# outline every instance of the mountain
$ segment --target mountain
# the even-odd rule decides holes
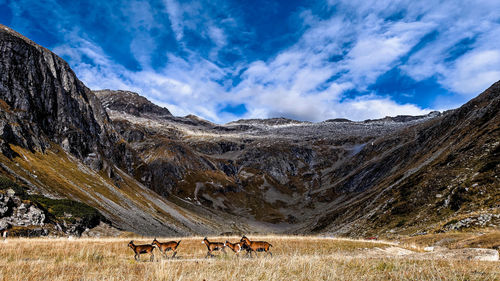
[[[446,224],[461,218],[465,213],[474,212],[473,216],[492,215],[486,224],[497,226],[498,205],[493,204],[499,199],[497,178],[493,176],[498,167],[498,120],[497,104],[499,98],[498,83],[462,108],[444,113],[434,112],[424,116],[400,116],[360,122],[345,120],[329,120],[318,123],[302,122],[280,118],[259,120],[241,120],[222,125],[188,122],[181,117],[157,118],[151,117],[137,118],[126,113],[125,109],[113,104],[106,107],[111,119],[124,138],[143,158],[146,167],[150,167],[147,178],[139,174],[134,175],[157,193],[204,206],[213,210],[267,223],[273,231],[304,233],[325,232],[350,235],[368,235],[397,233],[408,234],[434,230],[441,231],[453,228],[453,224]],[[489,178],[492,182],[464,196],[461,189],[477,178]],[[126,98],[119,91],[98,96],[103,100]],[[471,152],[486,150],[493,154],[484,158]],[[481,170],[482,163],[489,163],[490,170]],[[457,153],[468,147],[471,155]],[[461,143],[451,145],[446,142],[451,139]],[[485,143],[482,147],[478,141],[483,138]],[[462,136],[476,136],[469,139]],[[466,157],[472,161],[463,162]]]
[[[100,101],[75,75],[66,62],[54,54],[7,27],[0,25],[0,149],[0,174],[4,175],[1,180],[7,183],[2,190],[21,188],[20,195],[5,196],[5,207],[9,210],[4,214],[15,214],[26,206],[8,203],[25,199],[23,188],[30,194],[38,194],[50,199],[70,199],[82,202],[98,210],[114,227],[143,234],[185,234],[205,232],[218,233],[221,225],[191,212],[166,200],[131,177],[128,172],[135,170],[140,163],[136,154],[116,131]],[[34,201],[28,204],[42,208],[47,199],[39,200],[29,197]],[[168,114],[168,110],[146,109],[157,114]],[[51,222],[68,222],[73,219],[61,217]],[[15,221],[11,218],[3,217],[4,223]]]
[[[257,232],[300,233],[327,233],[353,236],[410,234],[500,226],[500,184],[498,180],[500,156],[499,115],[500,83],[496,83],[483,93],[460,108],[442,113],[434,112],[421,116],[399,116],[359,122],[342,119],[333,119],[318,123],[304,122],[282,118],[241,120],[219,125],[193,115],[174,117],[168,109],[158,106],[134,92],[109,90],[91,91],[80,81],[62,59],[8,28],[0,26],[0,164],[0,174],[27,188],[29,194],[39,194],[51,198],[67,198],[81,202],[99,211],[104,221],[120,229],[151,235]]]
[[[330,176],[337,178],[335,190],[326,191],[328,195],[345,199],[339,201],[317,220],[305,228],[320,232],[329,231],[337,233],[397,233],[410,234],[433,231],[438,232],[459,229],[491,227],[498,228],[500,221],[500,181],[498,177],[500,170],[500,82],[497,82],[479,96],[456,110],[447,112],[441,116],[420,124],[406,128],[399,133],[382,137],[376,140],[373,145],[365,148],[346,166]]]

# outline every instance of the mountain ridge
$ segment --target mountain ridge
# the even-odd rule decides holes
[[[280,118],[240,120],[219,125],[195,116],[175,117],[165,108],[155,105],[137,93],[111,90],[90,91],[76,76],[67,63],[51,52],[9,29],[0,26],[0,165],[0,174],[13,178],[29,187],[29,192],[81,201],[97,209],[117,228],[149,235],[171,235],[254,232],[298,233],[319,233],[354,236],[377,235],[406,235],[482,227],[498,227],[500,192],[499,174],[500,128],[499,112],[500,82],[496,83],[480,95],[456,110],[417,116],[399,116],[359,122],[341,119],[312,123]]]

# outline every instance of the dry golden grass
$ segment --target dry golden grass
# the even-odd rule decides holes
[[[61,239],[9,239],[4,243],[0,242],[0,280],[200,280],[391,280],[500,280],[499,262],[491,262],[444,260],[412,260],[404,258],[371,258],[364,256],[366,249],[377,247],[382,248],[392,246],[390,243],[304,237],[293,237],[274,236],[256,237],[251,236],[255,240],[266,240],[272,243],[273,258],[259,252],[259,258],[236,258],[228,248],[228,255],[219,254],[214,258],[204,259],[206,248],[199,237],[159,239],[161,241],[182,239],[176,259],[162,259],[155,248],[155,262],[148,262],[149,257],[143,255],[140,262],[134,261],[132,250],[126,246],[131,238]],[[136,238],[134,243],[151,243],[152,239],[142,239]],[[212,241],[225,241],[226,237],[208,237]],[[239,240],[239,237],[230,237],[230,241]]]
[[[446,247],[451,249],[466,248],[481,248],[500,249],[500,230],[484,230],[480,233],[468,232],[458,232],[460,231],[453,232],[430,234],[408,237],[399,240],[406,244],[414,244],[421,247],[424,247],[428,245],[437,245]]]

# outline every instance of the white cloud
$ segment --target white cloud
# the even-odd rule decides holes
[[[457,3],[449,1],[436,6],[427,13],[423,14],[420,21],[435,24],[435,38],[431,41],[426,43],[424,47],[411,56],[406,64],[400,67],[404,72],[417,81],[435,77],[442,86],[454,93],[470,98],[478,94],[495,82],[500,79],[500,65],[498,61],[498,54],[500,50],[500,16],[496,11],[500,10],[500,1],[461,1]],[[447,104],[455,104],[437,97],[435,103],[437,107]],[[468,41],[468,45],[464,45],[463,40]],[[458,96],[459,101],[464,99]]]
[[[216,26],[212,25],[211,24],[208,28],[208,35],[218,48],[224,47],[227,43],[227,38],[222,29]]]
[[[485,89],[492,84],[500,79],[500,50],[485,50],[483,51],[476,51],[468,53],[456,61],[449,74],[444,81],[454,92],[468,96],[475,95]]]
[[[431,109],[396,102],[390,97],[364,92],[385,72],[395,67],[417,81],[434,78],[445,88],[463,97],[475,95],[500,78],[500,17],[496,11],[500,10],[500,1],[478,1],[471,3],[464,1],[445,1],[438,3],[431,1],[327,1],[336,9],[330,18],[321,18],[306,10],[301,13],[297,25],[304,28],[304,33],[290,46],[277,52],[267,59],[256,58],[252,61],[237,61],[234,65],[225,67],[218,60],[218,52],[240,47],[230,45],[232,36],[242,28],[238,20],[227,15],[221,19],[211,18],[199,2],[179,2],[172,0],[163,0],[170,27],[184,55],[168,54],[166,66],[154,69],[151,65],[151,54],[157,46],[153,37],[139,31],[157,27],[151,6],[132,1],[128,7],[137,8],[135,14],[130,14],[133,26],[129,29],[137,35],[130,45],[131,52],[143,69],[139,71],[131,71],[116,63],[94,42],[77,30],[69,34],[65,44],[53,49],[56,53],[68,57],[80,79],[92,88],[128,89],[139,92],[159,104],[166,106],[176,115],[195,114],[216,122],[226,122],[240,117],[218,111],[226,104],[236,105],[244,102],[248,111],[242,118],[289,117],[304,120],[319,121],[331,118],[342,117],[358,120],[402,114],[424,114]],[[195,32],[213,45],[207,50],[196,50],[187,44],[188,31]],[[452,104],[437,97],[434,108],[445,109]],[[348,90],[362,91],[363,95],[348,99],[344,96]],[[235,86],[226,77],[241,74],[239,83]],[[467,47],[460,43],[464,38],[470,41]],[[82,56],[90,57],[92,64],[86,63]],[[429,33],[434,35],[421,42]]]
[[[356,45],[352,48],[348,55],[348,69],[353,76],[352,79],[359,84],[370,84],[374,82],[376,78],[393,67],[395,62],[402,56],[410,51],[426,33],[430,31],[433,25],[419,22],[399,22],[397,23],[373,23],[376,27],[363,32],[358,38]]]
[[[175,34],[176,40],[180,41],[181,40],[183,39],[184,34],[183,13],[179,4],[174,0],[165,0],[166,12],[167,10],[168,15],[171,25],[171,27]]]
[[[381,118],[386,116],[407,115],[421,115],[429,113],[430,109],[423,109],[411,104],[399,104],[388,98],[364,96],[351,100],[339,104],[339,108],[338,110],[341,116],[349,117],[355,120],[363,120],[373,118]]]

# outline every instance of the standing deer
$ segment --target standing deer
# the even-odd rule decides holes
[[[134,251],[135,255],[134,257],[136,261],[140,260],[140,254],[147,253],[151,255],[150,257],[150,261],[153,261],[154,259],[154,253],[153,255],[154,246],[149,244],[141,245],[134,245],[133,240],[129,242],[128,247],[129,247]]]

